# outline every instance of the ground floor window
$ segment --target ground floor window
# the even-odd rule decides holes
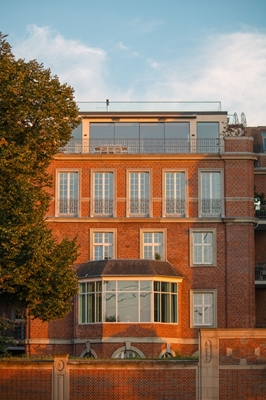
[[[79,284],[79,324],[103,322],[147,322],[178,323],[178,286],[177,282],[173,282],[146,280],[102,280],[104,281],[85,282]]]

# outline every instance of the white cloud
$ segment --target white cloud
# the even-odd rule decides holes
[[[170,65],[154,84],[154,86],[147,88],[145,98],[160,100],[192,100],[218,100],[222,101],[222,108],[232,114],[236,111],[240,118],[241,111],[246,114],[248,126],[266,125],[266,34],[255,32],[245,32],[243,33],[235,33],[213,37],[205,41],[204,46],[195,53],[191,59],[175,61],[170,62]]]
[[[102,99],[102,93],[108,92],[108,85],[106,84],[108,76],[107,70],[105,67],[107,56],[106,52],[102,49],[89,47],[73,40],[67,40],[58,33],[53,31],[47,27],[38,27],[35,25],[28,26],[28,35],[26,39],[20,41],[13,47],[13,51],[16,57],[21,57],[27,60],[36,59],[40,62],[43,62],[45,68],[50,68],[53,74],[57,74],[61,82],[66,82],[70,85],[75,88],[76,97],[80,100],[97,100]]]
[[[92,47],[73,40],[68,40],[46,27],[38,27],[33,25],[28,28],[28,35],[24,40],[20,40],[13,48],[15,56],[30,59],[35,58],[59,77],[61,82],[66,82],[75,88],[77,101],[104,101],[107,97],[111,100],[128,101],[132,100],[163,101],[205,101],[218,100],[222,102],[222,108],[231,114],[245,112],[249,126],[266,125],[266,34],[259,32],[239,32],[213,36],[206,39],[201,47],[191,49],[189,55],[184,58],[168,59],[164,55],[162,60],[159,53],[156,61],[147,54],[143,57],[139,56],[137,52],[130,52],[130,48],[124,45],[122,41],[118,43],[118,47],[123,51],[125,57],[110,62],[110,58],[118,55],[100,48]],[[125,60],[138,55],[135,64]],[[131,71],[135,74],[127,75]]]

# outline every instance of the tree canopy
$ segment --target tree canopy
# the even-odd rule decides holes
[[[50,200],[48,189],[52,183],[52,177],[47,173],[47,169],[58,150],[70,140],[72,131],[80,122],[72,88],[66,84],[61,84],[57,76],[53,76],[50,71],[34,60],[27,62],[22,59],[15,59],[5,35],[0,33],[0,228],[0,304],[12,305],[22,308],[27,308],[32,316],[47,321],[63,317],[71,308],[70,301],[77,292],[77,280],[73,265],[77,257],[77,249],[76,240],[65,238],[59,243],[55,239],[45,220]]]

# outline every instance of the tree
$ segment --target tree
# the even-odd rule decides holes
[[[77,292],[77,280],[73,265],[77,257],[77,249],[76,240],[65,238],[58,244],[45,220],[50,200],[48,189],[52,183],[52,177],[47,173],[47,169],[59,148],[66,145],[71,137],[71,132],[79,123],[78,111],[71,86],[60,84],[57,76],[52,76],[50,70],[45,68],[35,60],[27,62],[22,59],[15,59],[5,35],[0,33],[0,199],[0,304],[27,308],[31,316],[47,321],[63,317],[71,308],[70,301]]]

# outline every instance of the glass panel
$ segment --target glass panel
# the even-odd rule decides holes
[[[151,322],[151,292],[141,292],[140,295],[140,322]]]
[[[87,295],[87,322],[90,323],[95,322],[95,294],[91,294]]]
[[[198,122],[197,125],[197,138],[200,139],[217,139],[219,136],[219,123],[217,122]]]
[[[171,295],[171,322],[173,323],[177,323],[177,311],[178,313],[177,306],[177,295]]]
[[[139,282],[137,281],[118,281],[118,291],[138,291],[139,287]]]
[[[140,138],[143,139],[163,139],[164,137],[164,123],[140,123]]]
[[[158,293],[154,293],[154,322],[160,322],[160,294]]]
[[[161,322],[170,322],[170,295],[168,294],[161,294]]]
[[[118,321],[121,322],[138,322],[138,293],[130,292],[126,292],[128,293],[119,293],[118,296]]]
[[[151,291],[152,289],[152,282],[150,281],[140,281],[140,291]]]
[[[84,295],[80,295],[79,298],[79,323],[84,323],[87,321],[85,320],[86,310],[85,302],[86,296]]]
[[[90,137],[91,141],[93,139],[97,140],[102,139],[108,139],[112,141],[113,143],[114,139],[114,123],[90,123]]]
[[[160,291],[160,282],[156,281],[154,281],[154,291]]]
[[[137,123],[122,123],[118,122],[120,123],[115,123],[115,135],[116,143],[118,142],[117,139],[138,139],[139,137],[139,124]],[[120,140],[119,143],[124,144]]]
[[[104,281],[104,290],[107,291],[115,291],[116,289],[116,281]]]
[[[71,135],[73,139],[81,139],[82,137],[82,124],[79,125],[73,130]]]
[[[189,122],[173,122],[169,123],[165,123],[165,139],[189,139],[190,126]]]
[[[116,294],[111,292],[107,293],[106,293],[104,297],[104,303],[105,321],[108,322],[119,322],[119,317],[117,321],[116,318]]]
[[[101,293],[97,293],[96,296],[96,300],[95,317],[95,322],[102,322],[102,295]]]
[[[177,283],[171,283],[171,292],[173,293],[177,293]]]
[[[161,291],[164,292],[170,292],[170,283],[166,282],[161,282]]]

